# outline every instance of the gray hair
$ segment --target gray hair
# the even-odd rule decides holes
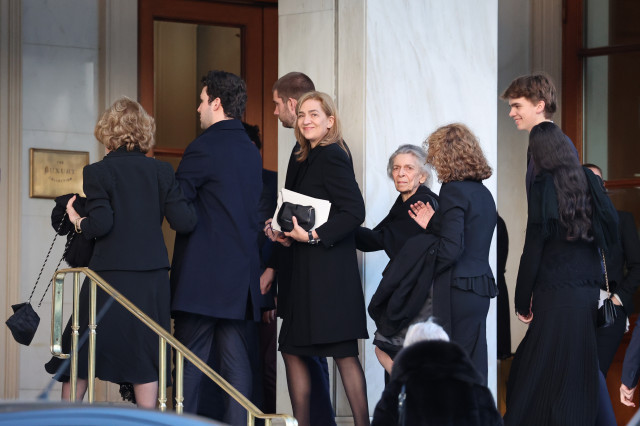
[[[404,340],[403,347],[406,347],[417,342],[427,340],[433,340],[450,341],[449,337],[445,330],[441,326],[434,322],[432,317],[427,320],[427,321],[414,324],[409,327]]]
[[[387,167],[387,173],[389,178],[393,179],[392,175],[395,157],[400,154],[412,154],[416,158],[420,171],[426,175],[426,181],[421,185],[427,186],[431,186],[431,179],[432,175],[430,166],[426,164],[427,153],[422,147],[410,144],[403,144],[396,149],[389,159]]]

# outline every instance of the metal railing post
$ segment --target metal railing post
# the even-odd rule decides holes
[[[96,292],[97,290],[95,281],[90,280],[90,296],[89,319],[89,339],[88,372],[88,401],[91,405],[95,399],[95,381],[96,339]],[[79,272],[75,272],[75,275],[79,276]]]
[[[167,387],[166,366],[167,361],[166,350],[166,340],[161,336],[159,336],[159,368],[160,370],[158,376],[159,376],[158,385],[158,402],[160,411],[166,411],[166,404],[167,400],[166,391]]]
[[[79,327],[79,309],[78,302],[80,285],[79,280],[79,274],[74,274],[73,287],[73,300],[74,300],[72,312],[71,358],[70,379],[70,402],[76,402],[77,384],[78,362],[78,349]]]
[[[176,351],[175,369],[176,373],[176,377],[174,385],[175,387],[175,410],[178,414],[182,414],[184,406],[183,403],[184,399],[183,395],[184,379],[183,381],[184,369],[184,357],[182,353],[178,351]]]

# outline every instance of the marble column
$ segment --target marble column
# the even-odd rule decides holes
[[[496,104],[498,73],[497,63],[498,35],[498,0],[478,1],[456,0],[445,2],[434,0],[409,0],[389,2],[384,0],[314,1],[279,0],[279,76],[291,71],[303,71],[313,79],[318,89],[332,94],[336,99],[343,123],[345,137],[353,151],[355,172],[367,205],[366,226],[375,225],[385,216],[397,194],[386,174],[386,162],[391,152],[404,143],[420,144],[438,126],[454,122],[466,123],[479,138],[486,155],[495,172],[497,157],[497,119]],[[362,345],[361,357],[367,378],[371,414],[383,388],[383,373],[369,340]],[[362,256],[363,291],[368,302],[375,291],[387,259],[383,252]],[[495,395],[496,372],[495,359],[495,305],[493,300],[487,321],[489,356],[489,383]],[[281,128],[279,132],[279,172],[282,180],[293,141],[293,132]],[[333,381],[336,412],[339,421],[349,422],[349,407],[338,381]],[[278,411],[289,409],[284,372],[280,370]],[[496,199],[496,173],[485,183]],[[495,268],[495,240],[489,257]],[[370,334],[376,329],[370,321]]]

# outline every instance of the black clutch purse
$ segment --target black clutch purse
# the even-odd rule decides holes
[[[597,326],[600,328],[608,327],[614,324],[617,317],[617,314],[615,306],[611,297],[608,280],[605,257],[603,252],[601,252],[605,278],[605,280],[608,297],[604,299],[603,304],[598,310],[597,315]]]
[[[313,206],[304,206],[287,202],[283,202],[277,216],[277,221],[282,231],[289,232],[293,230],[293,223],[292,218],[295,216],[300,227],[307,231],[311,230],[315,223],[315,210]]]

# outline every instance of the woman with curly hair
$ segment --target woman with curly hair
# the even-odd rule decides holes
[[[515,309],[518,318],[528,325],[528,329],[515,354],[507,386],[507,411],[504,419],[506,425],[594,425],[598,416],[598,424],[612,424],[602,420],[611,409],[606,387],[599,389],[599,370],[596,337],[596,316],[600,284],[603,280],[600,251],[606,255],[617,239],[617,215],[598,178],[589,170],[581,166],[577,156],[560,128],[550,122],[542,122],[531,130],[529,144],[530,152],[538,170],[530,192],[526,236],[517,279],[515,295]]]
[[[440,205],[436,213],[431,205],[419,202],[412,205],[409,214],[421,227],[438,238],[435,275],[433,287],[433,315],[439,320],[454,342],[458,343],[468,354],[486,384],[488,367],[486,333],[486,318],[491,298],[497,296],[497,287],[489,263],[489,253],[492,238],[497,221],[497,211],[493,197],[482,181],[490,177],[492,171],[474,134],[463,124],[455,123],[441,127],[431,134],[424,143],[427,154],[427,162],[433,166],[442,185],[439,195]]]
[[[96,139],[105,146],[106,156],[100,161],[85,167],[83,171],[83,188],[86,195],[86,217],[81,217],[73,207],[74,195],[67,204],[67,214],[77,233],[76,238],[95,239],[95,246],[88,267],[95,271],[108,283],[166,330],[170,331],[170,306],[169,261],[161,227],[165,216],[172,228],[181,233],[191,232],[196,224],[195,209],[185,200],[170,164],[150,158],[145,155],[154,145],[155,122],[138,103],[122,96],[100,118],[94,132]],[[110,303],[97,326],[95,371],[97,379],[132,386],[139,407],[152,408],[156,406],[159,367],[158,358],[159,341],[157,335],[118,303],[113,303],[105,292],[97,288],[97,306],[99,313],[105,304]],[[82,400],[87,387],[87,344],[79,349],[77,400]],[[64,371],[59,371],[63,360],[53,358],[44,368],[63,382],[62,399],[68,400],[70,395],[68,366]],[[88,316],[89,278],[83,284],[80,296],[80,336],[87,330]],[[63,335],[63,350],[69,354],[71,326],[70,321]]]

